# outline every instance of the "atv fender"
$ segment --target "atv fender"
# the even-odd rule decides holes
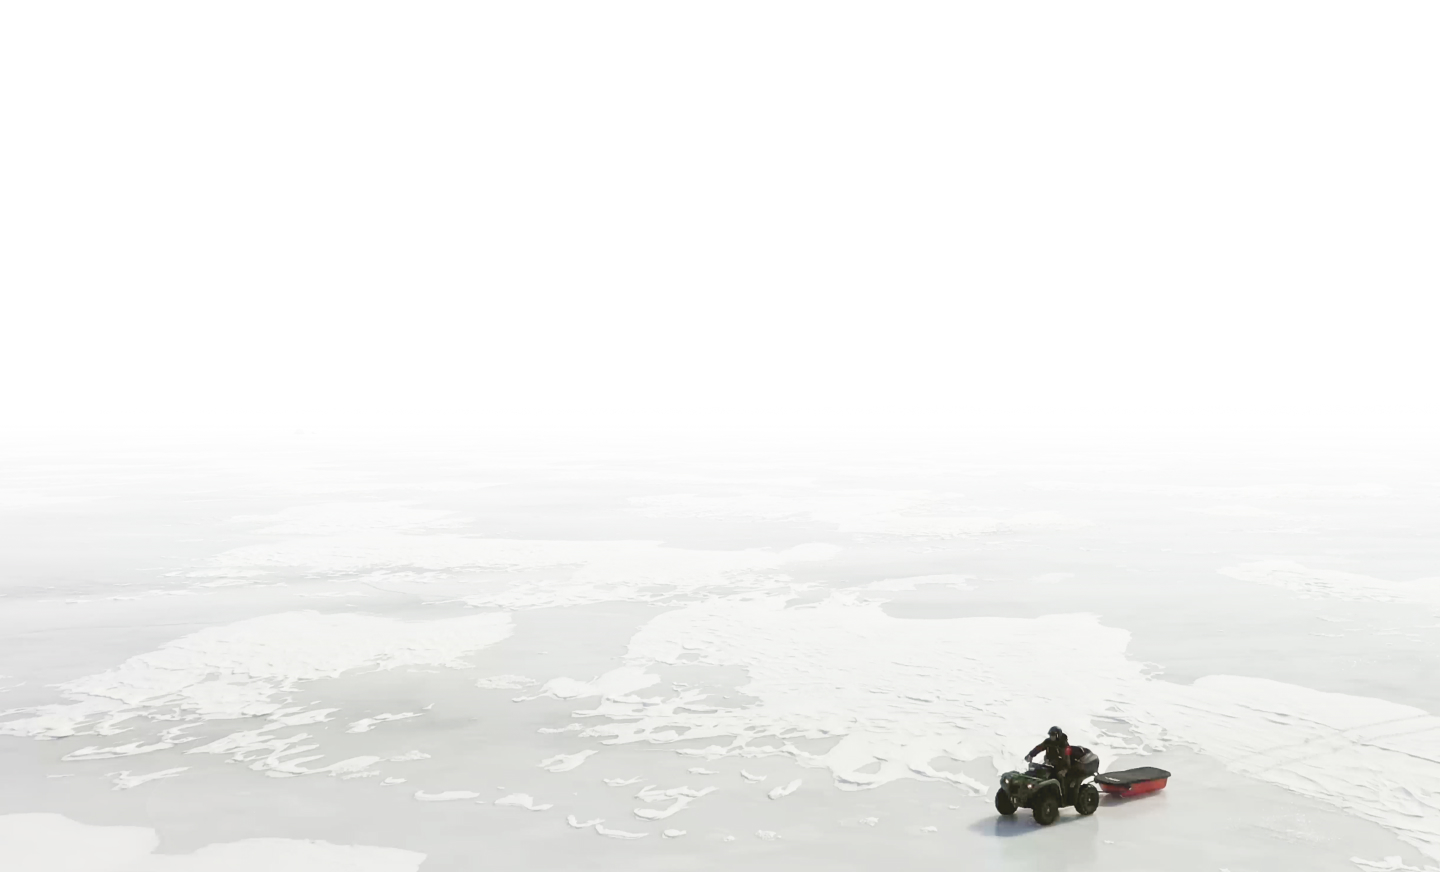
[[[1062,786],[1057,779],[1051,778],[1043,781],[1036,785],[1027,798],[1027,806],[1032,807],[1041,798],[1053,792],[1058,804],[1064,805],[1064,796]]]

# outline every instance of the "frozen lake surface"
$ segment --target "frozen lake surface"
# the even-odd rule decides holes
[[[20,872],[560,869],[870,869],[1397,870],[1440,868],[1440,611],[1440,470],[1397,460],[1048,459],[1009,454],[678,460],[547,460],[448,448],[405,455],[296,446],[259,455],[196,451],[11,458],[0,473],[0,868]],[[1027,812],[1001,819],[991,804],[997,782],[1055,723],[1101,756],[1103,770],[1155,764],[1175,773],[1167,790],[1038,827]]]

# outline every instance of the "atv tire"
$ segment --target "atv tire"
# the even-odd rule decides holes
[[[1048,793],[1032,806],[1033,815],[1036,822],[1044,827],[1054,823],[1059,818],[1059,804],[1053,793]]]
[[[995,796],[995,807],[999,814],[1007,816],[1014,815],[1019,808],[1013,799],[1002,787]]]
[[[1074,807],[1079,814],[1088,816],[1094,813],[1098,808],[1100,798],[1098,789],[1092,784],[1087,784],[1080,787],[1075,800]]]

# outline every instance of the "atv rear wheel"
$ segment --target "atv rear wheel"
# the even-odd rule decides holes
[[[1094,813],[1098,808],[1100,798],[1098,789],[1092,784],[1087,784],[1080,787],[1075,800],[1074,806],[1077,812],[1082,815],[1089,815]]]
[[[1000,814],[1008,816],[1016,813],[1018,806],[1005,789],[1001,788],[997,793],[994,800],[996,809]]]
[[[1040,825],[1052,825],[1059,817],[1059,804],[1053,793],[1049,793],[1035,803],[1032,807],[1034,818]]]

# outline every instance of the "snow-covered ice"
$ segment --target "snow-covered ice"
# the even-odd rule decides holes
[[[1078,865],[1207,871],[1255,867],[1396,872],[1440,870],[1440,704],[1428,667],[1438,653],[1440,555],[1420,522],[1435,505],[1433,485],[1409,475],[1314,473],[1316,482],[1271,480],[1273,469],[993,468],[917,469],[898,459],[848,474],[811,465],[802,476],[766,467],[477,469],[473,478],[506,486],[434,488],[396,473],[378,490],[225,483],[136,491],[97,478],[94,499],[47,501],[39,474],[10,513],[54,541],[83,535],[83,519],[102,508],[146,535],[47,559],[80,561],[42,585],[22,539],[0,547],[0,664],[7,803],[25,813],[0,816],[0,868],[90,872],[217,872],[231,868],[413,870],[468,868],[480,843],[491,860],[567,869],[586,850],[605,868],[706,866],[748,844],[758,866],[790,869],[845,861],[881,868],[902,838],[914,869],[1029,867],[1070,855]],[[1101,755],[1103,768],[1160,765],[1176,773],[1165,794],[1103,805],[1091,820],[1065,810],[1053,831],[997,816],[991,803],[999,773],[1013,768],[1053,723]],[[184,529],[145,513],[148,499],[190,506]],[[219,797],[242,832],[200,812]]]

